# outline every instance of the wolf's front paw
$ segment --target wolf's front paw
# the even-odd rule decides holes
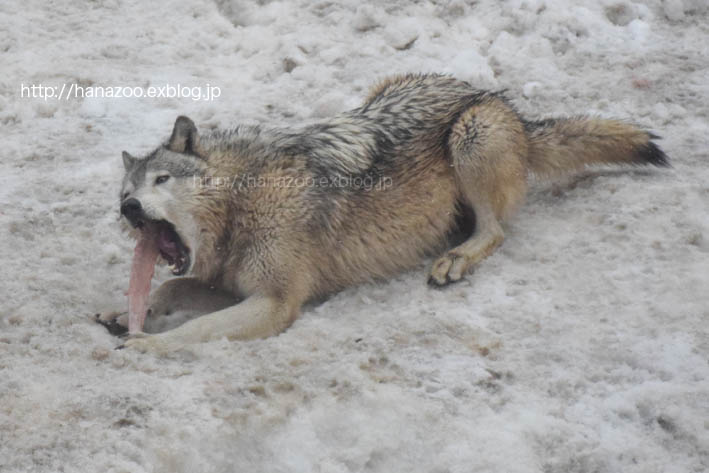
[[[151,352],[154,353],[163,353],[162,344],[157,335],[149,335],[142,332],[134,333],[127,335],[127,340],[121,345],[115,348],[118,349],[129,349],[136,350],[143,353]]]
[[[442,287],[461,279],[463,275],[467,272],[472,265],[469,258],[465,256],[457,254],[453,251],[449,252],[435,261],[432,267],[428,281],[428,284],[435,287]]]
[[[128,335],[128,339],[121,345],[115,348],[118,349],[129,349],[138,351],[142,353],[150,353],[161,356],[169,354],[178,350],[183,347],[170,341],[170,339],[164,334],[151,335],[141,332]]]
[[[122,335],[126,333],[128,329],[128,316],[127,312],[115,311],[107,311],[105,312],[94,314],[94,320],[105,327],[112,335]]]

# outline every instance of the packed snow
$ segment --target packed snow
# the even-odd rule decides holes
[[[709,471],[709,6],[705,0],[397,0],[392,2],[199,0],[189,2],[8,0],[0,5],[0,471],[7,472],[475,472],[680,473]],[[203,129],[240,123],[295,126],[355,107],[379,78],[401,72],[444,72],[482,87],[506,91],[522,114],[531,117],[588,113],[630,120],[664,137],[660,143],[672,160],[673,169],[594,170],[553,184],[535,183],[523,209],[506,224],[504,245],[461,282],[441,291],[426,287],[427,265],[388,281],[355,287],[307,308],[291,328],[279,336],[254,342],[209,342],[166,358],[113,348],[122,342],[92,320],[94,313],[125,306],[133,243],[118,227],[118,194],[122,175],[121,150],[142,155],[166,139],[178,114],[188,115]],[[48,86],[219,87],[220,95],[211,100],[184,98],[45,98],[23,96],[23,84]],[[158,268],[157,281],[168,279],[168,269]]]

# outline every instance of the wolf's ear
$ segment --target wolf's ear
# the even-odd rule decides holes
[[[138,158],[136,158],[131,155],[126,151],[122,151],[122,157],[125,170],[128,171],[137,162]]]
[[[174,152],[183,153],[191,153],[195,154],[195,150],[197,146],[199,137],[196,126],[192,120],[185,116],[179,116],[176,121],[170,138],[168,144],[168,149]]]

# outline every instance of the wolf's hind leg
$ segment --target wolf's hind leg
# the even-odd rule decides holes
[[[476,218],[476,226],[475,233],[467,241],[448,251],[433,263],[428,283],[435,286],[443,286],[461,279],[471,267],[490,255],[502,242],[504,238],[503,230],[489,207],[485,205],[475,206]]]
[[[442,286],[460,279],[471,267],[491,254],[503,241],[504,235],[500,222],[515,209],[523,199],[526,191],[526,158],[528,147],[525,131],[517,114],[501,99],[495,96],[489,96],[467,109],[452,126],[449,144],[460,201],[475,212],[475,231],[469,239],[451,250],[434,262],[429,279],[431,285]]]

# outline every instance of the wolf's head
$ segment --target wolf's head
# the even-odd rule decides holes
[[[148,231],[155,235],[157,246],[161,256],[171,267],[173,274],[178,275],[184,274],[189,270],[199,243],[199,231],[191,211],[195,203],[195,177],[203,175],[207,167],[204,157],[199,154],[199,136],[193,121],[181,115],[176,121],[169,141],[143,159],[136,158],[124,151],[123,160],[125,171],[120,197],[120,209],[122,220],[130,225],[135,231],[144,232]]]

